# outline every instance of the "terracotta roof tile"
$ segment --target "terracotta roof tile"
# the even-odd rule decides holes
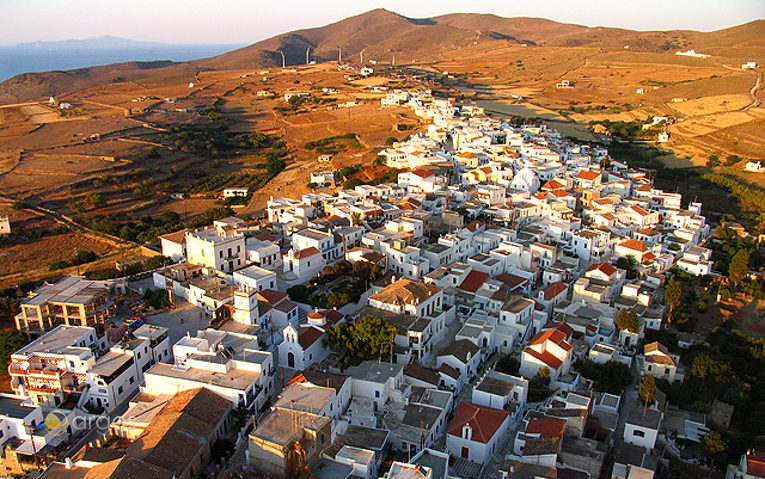
[[[485,281],[489,278],[489,274],[485,272],[474,270],[472,270],[458,287],[459,290],[475,293]]]
[[[294,259],[304,259],[316,255],[320,254],[320,250],[312,246],[311,247],[305,248],[294,253]]]
[[[530,420],[525,431],[526,434],[539,434],[541,438],[554,438],[563,436],[566,420],[564,419],[540,418]]]
[[[462,401],[448,429],[448,434],[455,436],[462,437],[464,425],[469,425],[472,430],[472,441],[485,444],[489,443],[492,437],[498,432],[510,413],[499,409],[483,406],[479,406],[466,401]]]
[[[596,179],[602,175],[599,173],[588,171],[582,171],[575,177],[578,179],[586,180],[588,181],[592,181]]]
[[[610,277],[618,270],[613,266],[606,262],[602,262],[591,266],[588,271],[598,270]]]
[[[551,301],[565,291],[567,291],[568,286],[564,283],[559,281],[549,285],[542,290],[544,293],[544,299],[547,301]]]
[[[298,334],[298,342],[303,350],[307,349],[315,343],[324,334],[323,330],[315,326],[300,326]]]

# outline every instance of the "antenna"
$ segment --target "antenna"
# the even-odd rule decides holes
[[[363,67],[364,62],[363,59],[364,50],[362,50],[360,54],[360,62]]]
[[[342,61],[342,47],[340,46],[338,47],[339,51],[338,63],[339,65]]]
[[[280,51],[282,58],[282,67],[283,69],[286,68],[286,63],[285,56],[283,51]]]

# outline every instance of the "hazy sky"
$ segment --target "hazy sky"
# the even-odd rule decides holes
[[[455,12],[492,13],[505,17],[528,16],[592,26],[610,26],[641,30],[689,29],[707,31],[730,27],[765,17],[765,0],[480,0],[465,1],[445,0],[397,0],[380,3],[367,0],[335,0],[322,2],[306,0],[6,0],[0,0],[0,44],[5,45],[42,40],[78,39],[108,35],[140,40],[178,43],[250,43],[292,30],[323,25],[379,7],[410,17],[420,18]]]

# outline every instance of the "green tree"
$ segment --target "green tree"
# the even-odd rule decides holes
[[[351,225],[354,226],[358,225],[361,219],[361,213],[357,211],[353,211],[351,215]]]
[[[155,159],[159,157],[159,153],[157,152],[156,148],[152,146],[153,147],[149,147],[147,151],[147,157],[151,159]]]
[[[154,270],[159,268],[173,263],[172,259],[166,256],[161,255],[157,255],[147,259],[144,263],[143,268],[145,271],[149,271]]]
[[[729,445],[717,431],[710,431],[710,432],[702,436],[702,444],[704,452],[711,460],[716,461],[724,459],[724,455]]]
[[[666,304],[670,306],[670,311],[669,315],[670,321],[672,320],[675,308],[678,306],[682,297],[682,289],[679,283],[672,277],[668,282],[665,288],[664,300]]]
[[[155,309],[162,309],[171,306],[169,296],[167,291],[162,289],[148,289],[144,295],[144,300],[147,306],[149,306]]]
[[[164,211],[160,216],[160,220],[166,225],[172,225],[177,224],[180,220],[180,214],[176,212],[172,211]]]
[[[644,410],[644,417],[646,412],[648,405],[656,401],[656,384],[654,376],[649,373],[642,382],[640,388],[638,395],[640,399],[645,405]]]
[[[343,189],[351,189],[355,188],[355,187],[363,184],[363,181],[357,178],[350,178],[344,182],[343,185]]]
[[[621,309],[617,318],[616,324],[618,328],[623,330],[627,330],[631,333],[637,333],[639,326],[639,322],[637,314],[634,308],[628,309],[624,308]]]
[[[350,325],[344,322],[340,323],[334,327],[327,329],[324,345],[335,351],[348,352],[353,355],[359,354],[366,359],[373,359],[379,357],[390,361],[390,350],[397,331],[393,324],[377,316],[368,315]]]
[[[520,365],[520,361],[509,354],[506,354],[497,361],[496,370],[503,373],[512,375],[516,375],[519,373]]]
[[[626,274],[628,279],[633,279],[637,277],[637,268],[636,270],[637,261],[633,255],[627,255],[619,258],[616,262],[617,268],[626,270]]]
[[[309,297],[310,293],[307,287],[303,285],[296,285],[287,289],[287,293],[292,300],[300,302],[305,302]]]
[[[105,198],[103,194],[96,192],[94,192],[87,195],[85,201],[89,204],[95,207],[101,205],[105,202]]]
[[[551,380],[550,372],[549,368],[545,367],[541,367],[535,375],[529,382],[529,388],[533,390],[548,390]]]
[[[27,338],[20,332],[16,330],[4,330],[0,332],[0,364],[4,365],[4,367],[8,364],[11,354],[12,354],[27,344]]]
[[[748,273],[748,267],[750,254],[747,249],[741,249],[733,256],[730,263],[728,277],[736,285],[738,285],[742,279],[746,277]]]

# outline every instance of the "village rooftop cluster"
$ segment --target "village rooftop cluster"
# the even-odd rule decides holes
[[[711,273],[710,250],[701,246],[712,232],[697,202],[683,208],[681,195],[654,188],[650,171],[639,171],[611,158],[606,149],[576,143],[541,125],[516,125],[423,92],[392,91],[380,105],[404,105],[431,122],[426,131],[381,151],[381,162],[400,171],[396,183],[337,188],[337,171],[312,172],[315,191],[300,198],[272,198],[267,205],[268,221],[249,223],[235,217],[219,219],[210,228],[180,231],[161,237],[161,251],[174,262],[152,273],[153,288],[166,290],[174,305],[192,303],[211,325],[171,342],[166,328],[135,321],[111,326],[125,283],[71,277],[40,288],[23,301],[16,328],[37,338],[12,356],[9,368],[14,395],[0,397],[0,433],[17,439],[5,453],[19,463],[53,455],[59,443],[71,443],[75,430],[50,428],[46,417],[54,410],[72,424],[78,416],[113,413],[120,404],[128,406],[80,452],[50,465],[44,477],[123,477],[192,478],[203,472],[219,473],[227,461],[212,453],[217,440],[231,437],[248,473],[284,477],[309,472],[321,478],[378,477],[383,467],[387,478],[508,477],[601,478],[607,449],[615,448],[610,478],[654,478],[661,447],[678,450],[709,432],[709,417],[668,405],[660,390],[651,404],[641,403],[633,386],[619,395],[597,391],[573,366],[579,360],[624,363],[639,375],[681,381],[686,373],[678,357],[656,342],[636,347],[648,330],[661,330],[668,308],[664,303],[665,272],[674,266],[695,276]],[[344,322],[351,325],[372,315],[391,323],[395,334],[377,358],[351,357],[327,346],[328,330]],[[349,272],[328,283],[311,282],[342,262],[367,264],[373,273],[358,301],[329,308],[309,304],[347,284]],[[765,468],[765,453],[753,451],[731,468],[742,475]],[[507,354],[519,361],[517,375],[498,372],[494,366]],[[633,329],[616,326],[621,311],[633,311],[638,321]],[[547,398],[537,399],[539,378],[549,379]],[[696,339],[688,334],[679,344],[689,347]],[[296,297],[301,286],[307,286],[310,296]]]

